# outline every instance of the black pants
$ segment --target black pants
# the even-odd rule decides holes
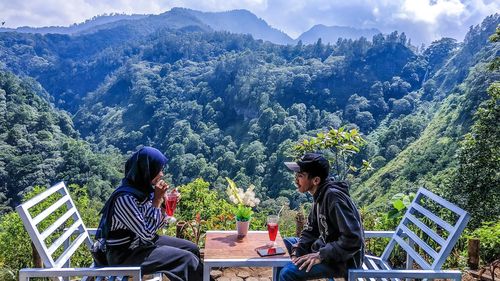
[[[200,253],[198,247],[192,242],[182,239],[166,236],[159,236],[154,245],[141,247],[131,250],[124,247],[109,247],[107,253],[107,259],[110,266],[124,265],[133,266],[141,266],[141,270],[142,274],[151,274],[157,272],[161,272],[167,275],[171,281],[201,281],[203,276],[203,265],[200,260]]]

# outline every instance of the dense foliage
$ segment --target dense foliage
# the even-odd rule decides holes
[[[486,62],[493,60],[500,49],[498,42],[479,46],[476,40],[486,40],[494,31],[498,23],[491,17],[483,21],[482,28],[489,33],[476,32],[480,28],[473,28],[466,37],[463,47],[452,51],[453,55],[435,75],[425,82],[421,90],[413,93],[418,97],[412,114],[384,120],[385,124],[372,131],[367,137],[368,147],[367,152],[375,170],[370,174],[360,177],[353,195],[363,202],[371,202],[371,207],[383,208],[389,198],[399,192],[415,191],[418,186],[424,186],[456,203],[468,199],[471,194],[463,189],[460,182],[451,183],[460,161],[458,155],[459,143],[470,130],[474,113],[482,102],[488,98],[487,89],[492,82],[499,80],[499,73],[488,71]],[[471,208],[461,205],[473,214],[473,221],[481,220],[480,209],[486,212],[498,210],[494,203],[500,192],[495,186],[494,180],[483,179],[491,186],[490,196],[481,197],[493,207],[489,208]],[[434,100],[430,101],[426,97],[426,83],[433,83]],[[491,134],[495,134],[498,128],[490,121],[486,126]],[[471,161],[478,161],[477,169],[469,169],[469,172],[486,171],[479,167],[481,160],[472,156]],[[460,67],[474,65],[458,80],[457,74],[464,70]],[[446,92],[451,80],[455,82],[452,91]],[[494,143],[495,136],[486,140]],[[496,177],[493,171],[489,176]],[[475,50],[474,56],[469,52]]]
[[[499,189],[500,185],[500,126],[498,126],[498,120],[500,120],[500,84],[497,80],[490,85],[487,91],[490,97],[482,103],[474,116],[475,121],[471,129],[471,133],[466,134],[464,140],[460,142],[459,161],[459,166],[457,171],[452,179],[452,186],[450,191],[451,197],[463,207],[474,214],[471,224],[478,226],[483,222],[490,220],[500,221],[500,193]],[[493,42],[499,42],[500,28],[498,26],[495,35],[491,37]],[[499,72],[500,66],[493,64],[490,70]]]
[[[80,140],[69,115],[52,107],[43,97],[47,95],[40,87],[38,83],[30,79],[21,80],[10,73],[0,70],[0,212],[6,212],[19,203],[21,195],[37,185],[49,185],[61,180],[86,186],[91,196],[102,200],[108,196],[120,177],[119,167],[123,159],[117,150],[103,147],[101,155],[93,152],[90,145],[84,141]]]

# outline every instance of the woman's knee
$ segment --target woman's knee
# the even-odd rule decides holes
[[[157,242],[157,245],[162,246],[169,246],[188,251],[194,254],[198,257],[200,257],[200,251],[197,245],[192,242],[191,241],[175,237],[165,236],[160,236]]]
[[[200,256],[200,251],[197,245],[194,243],[188,240],[184,240],[183,246],[182,249],[183,249],[190,252],[195,255],[195,256],[199,258]]]
[[[196,244],[192,243],[190,244],[192,244],[188,250],[189,251],[195,255],[196,257],[200,258],[200,250]]]
[[[188,266],[189,269],[195,270],[199,266],[200,262],[200,260],[195,254],[188,251],[183,251],[183,253],[179,258],[182,263]]]

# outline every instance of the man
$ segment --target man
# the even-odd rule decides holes
[[[363,230],[360,216],[348,193],[348,185],[343,182],[336,182],[328,178],[330,166],[328,161],[319,153],[306,153],[298,162],[285,162],[286,167],[295,172],[295,182],[300,193],[309,192],[313,197],[313,205],[306,224],[300,238],[285,238],[285,244],[291,257],[292,262],[284,266],[280,273],[280,280],[285,281],[340,277],[347,278],[349,268],[360,268],[364,257],[364,245]]]

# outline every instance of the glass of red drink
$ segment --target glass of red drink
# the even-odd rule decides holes
[[[277,236],[278,230],[278,224],[279,220],[278,216],[274,215],[269,215],[267,218],[267,228],[269,236],[269,238],[271,242],[269,245],[271,247],[276,247],[276,243],[275,241]]]
[[[165,198],[166,213],[169,218],[170,221],[175,220],[175,218],[173,217],[176,207],[178,200],[178,193],[171,192],[166,195]]]

